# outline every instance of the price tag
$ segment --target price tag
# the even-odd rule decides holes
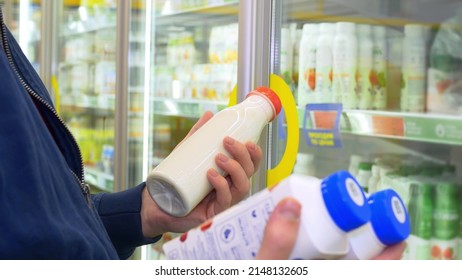
[[[333,147],[337,148],[342,147],[342,144],[340,136],[340,127],[339,127],[341,115],[343,110],[342,104],[338,103],[324,103],[320,104],[306,104],[303,122],[303,131],[306,142],[308,146],[319,147]]]

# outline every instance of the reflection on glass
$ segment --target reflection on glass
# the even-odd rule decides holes
[[[87,182],[98,190],[113,191],[114,145],[114,117],[116,86],[116,71],[115,67],[116,51],[116,12],[115,1],[87,1],[64,1],[62,21],[59,32],[59,46],[58,81],[61,104],[61,115],[74,135],[80,147],[85,168]]]
[[[299,154],[294,172],[314,175],[320,178],[340,169],[349,170],[370,193],[387,188],[395,189],[408,207],[412,226],[404,259],[462,259],[462,248],[460,244],[462,214],[461,207],[456,207],[462,200],[460,189],[462,164],[460,160],[462,137],[453,133],[462,129],[459,125],[462,105],[462,53],[459,46],[462,39],[462,0],[423,1],[373,0],[322,1],[314,0],[308,1],[294,0],[284,2],[282,15],[280,75],[287,79],[286,71],[298,72],[299,79],[288,80],[297,96],[299,110],[304,110],[306,103],[341,103],[344,110],[341,123],[342,148],[311,146],[305,138],[300,138]],[[333,25],[335,29],[332,39],[327,38],[325,24]],[[294,68],[287,70],[283,62],[290,59],[292,51]],[[285,54],[281,51],[289,45],[287,41],[294,43]]]
[[[8,17],[9,22],[7,22],[12,33],[18,42],[29,61],[30,61],[37,72],[39,71],[40,64],[40,60],[39,56],[40,52],[41,24],[41,0],[22,0],[20,1],[11,1],[7,3],[6,1],[0,1],[0,6],[9,5],[11,13]],[[3,11],[5,14],[5,6]]]

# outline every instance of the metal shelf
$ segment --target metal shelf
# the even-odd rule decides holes
[[[462,145],[462,123],[459,116],[438,115],[436,114],[395,112],[381,111],[351,110],[345,110],[342,114],[340,124],[340,132],[357,135],[398,139],[418,141],[441,144],[458,145]],[[299,119],[300,127],[303,128],[303,123],[305,115],[305,109],[298,108]],[[311,129],[316,127],[316,119],[307,117],[307,128]],[[317,115],[326,122],[326,118],[332,118],[333,114],[326,114],[322,116]],[[322,115],[323,112],[316,112]]]
[[[166,98],[156,97],[152,99],[153,107],[152,105],[154,115],[173,116],[177,116],[189,118],[198,118],[206,111],[210,111],[215,113],[223,109],[227,106],[227,103],[223,101],[203,100],[197,99],[180,99]]]
[[[176,24],[187,27],[194,27],[203,25],[206,22],[215,25],[221,22],[237,21],[238,11],[238,1],[217,1],[222,2],[211,6],[194,8],[183,11],[175,11],[165,14],[157,15],[154,19],[156,26],[171,26]]]

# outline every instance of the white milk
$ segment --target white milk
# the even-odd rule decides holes
[[[342,259],[353,259],[368,260],[380,254],[386,246],[397,244],[405,240],[410,235],[410,223],[408,214],[403,202],[397,193],[391,189],[387,189],[373,194],[368,198],[368,202],[371,212],[371,218],[370,222],[359,228],[349,233],[350,247],[350,252]]]
[[[370,219],[370,210],[363,191],[354,178],[347,171],[340,171],[322,180],[310,176],[296,175],[291,175],[270,190],[266,189],[252,196],[196,228],[169,242],[162,246],[167,259],[254,259],[259,250],[267,220],[277,203],[286,197],[295,197],[302,203],[301,222],[297,240],[289,259],[335,259],[344,256],[349,250],[347,232],[364,225]]]
[[[401,88],[401,110],[411,112],[422,112],[425,110],[426,78],[426,30],[423,26],[415,24],[409,24],[404,27],[405,36],[403,42],[403,59],[402,72],[403,78]]]
[[[343,103],[343,109],[352,109],[357,107],[357,100],[355,92],[356,84],[357,58],[358,56],[356,32],[356,26],[354,23],[346,22],[338,22],[336,25],[336,33],[334,41],[333,54],[333,102],[338,103]]]
[[[312,23],[308,23],[303,25],[303,29],[302,38],[300,42],[299,53],[299,73],[297,103],[300,106],[304,106],[309,103],[315,103],[316,77],[316,46],[319,33],[319,24]]]
[[[386,109],[387,105],[387,81],[388,77],[387,72],[387,61],[386,63],[387,54],[386,28],[383,26],[374,26],[372,30],[373,30],[373,69],[371,77],[371,81],[373,92],[372,105],[372,109],[381,110]]]
[[[321,23],[316,48],[316,81],[315,79],[316,89],[315,98],[317,103],[329,103],[333,101],[332,91],[333,69],[333,44],[335,32],[335,24],[331,23]]]
[[[357,89],[358,97],[358,108],[363,110],[372,109],[372,87],[370,77],[372,71],[373,61],[373,54],[372,29],[370,25],[364,24],[358,25],[358,30],[357,34],[358,38],[358,85]]]
[[[158,166],[151,171],[146,181],[147,187],[152,197],[161,208],[168,213],[175,216],[183,216],[189,213],[212,189],[206,174],[208,170],[212,168],[223,174],[225,173],[215,164],[215,158],[218,153],[229,155],[222,145],[225,136],[229,136],[240,142],[257,141],[264,127],[275,118],[281,109],[281,104],[277,95],[270,88],[260,87],[249,93],[244,101],[234,106],[225,109],[219,112],[210,120],[180,145],[175,148],[168,157],[163,160]]]

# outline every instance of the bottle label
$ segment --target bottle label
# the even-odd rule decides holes
[[[332,56],[332,48],[325,46],[323,48],[317,49],[317,53],[316,60],[317,58],[316,75],[316,89],[317,101],[320,103],[327,103],[331,102],[333,73],[332,66],[333,59]]]
[[[215,218],[206,222],[200,226],[189,231],[181,236],[166,243],[163,247],[164,253],[168,259],[254,259],[259,249],[263,236],[265,226],[268,219],[275,206],[275,202],[266,190],[251,197],[251,200],[243,201],[240,207],[235,207]]]
[[[398,197],[394,196],[391,200],[392,205],[392,209],[396,219],[401,223],[404,223],[406,220],[406,216],[404,207]]]
[[[387,86],[387,73],[386,68],[385,47],[376,45],[373,49],[373,68],[370,79],[372,87],[373,99],[373,109],[385,109],[387,105],[387,94],[386,90]]]
[[[406,259],[413,260],[429,260],[431,257],[430,250],[431,252],[431,244],[430,240],[424,239],[418,236],[414,235],[410,235],[408,239],[406,241],[407,245],[406,254]]]
[[[347,178],[345,183],[347,191],[349,195],[353,202],[359,206],[360,206],[364,205],[365,201],[363,195],[363,191],[362,191],[360,186],[352,179],[351,178]]]
[[[415,42],[409,43],[403,47],[403,68],[401,86],[402,87],[401,106],[403,111],[418,112],[423,112],[425,107],[425,91],[426,69],[426,58],[425,60],[426,52],[424,42]]]
[[[299,105],[303,105],[314,102],[314,95],[316,87],[316,46],[313,44],[308,47],[305,53],[304,49],[301,50],[300,57],[299,83],[298,96]],[[302,49],[304,46],[302,43]]]
[[[436,260],[453,260],[456,258],[457,254],[458,242],[458,238],[453,238],[455,239],[447,240],[438,240],[434,239],[432,240],[431,251],[431,259]]]
[[[458,243],[457,256],[458,256],[457,258],[458,260],[462,260],[462,238],[459,237],[458,239]]]
[[[339,103],[343,103],[344,108],[348,109],[351,108],[356,108],[357,103],[355,91],[356,85],[355,74],[356,76],[357,56],[357,52],[356,45],[351,43],[350,44],[345,40],[338,40],[334,48],[333,71],[333,102]]]

